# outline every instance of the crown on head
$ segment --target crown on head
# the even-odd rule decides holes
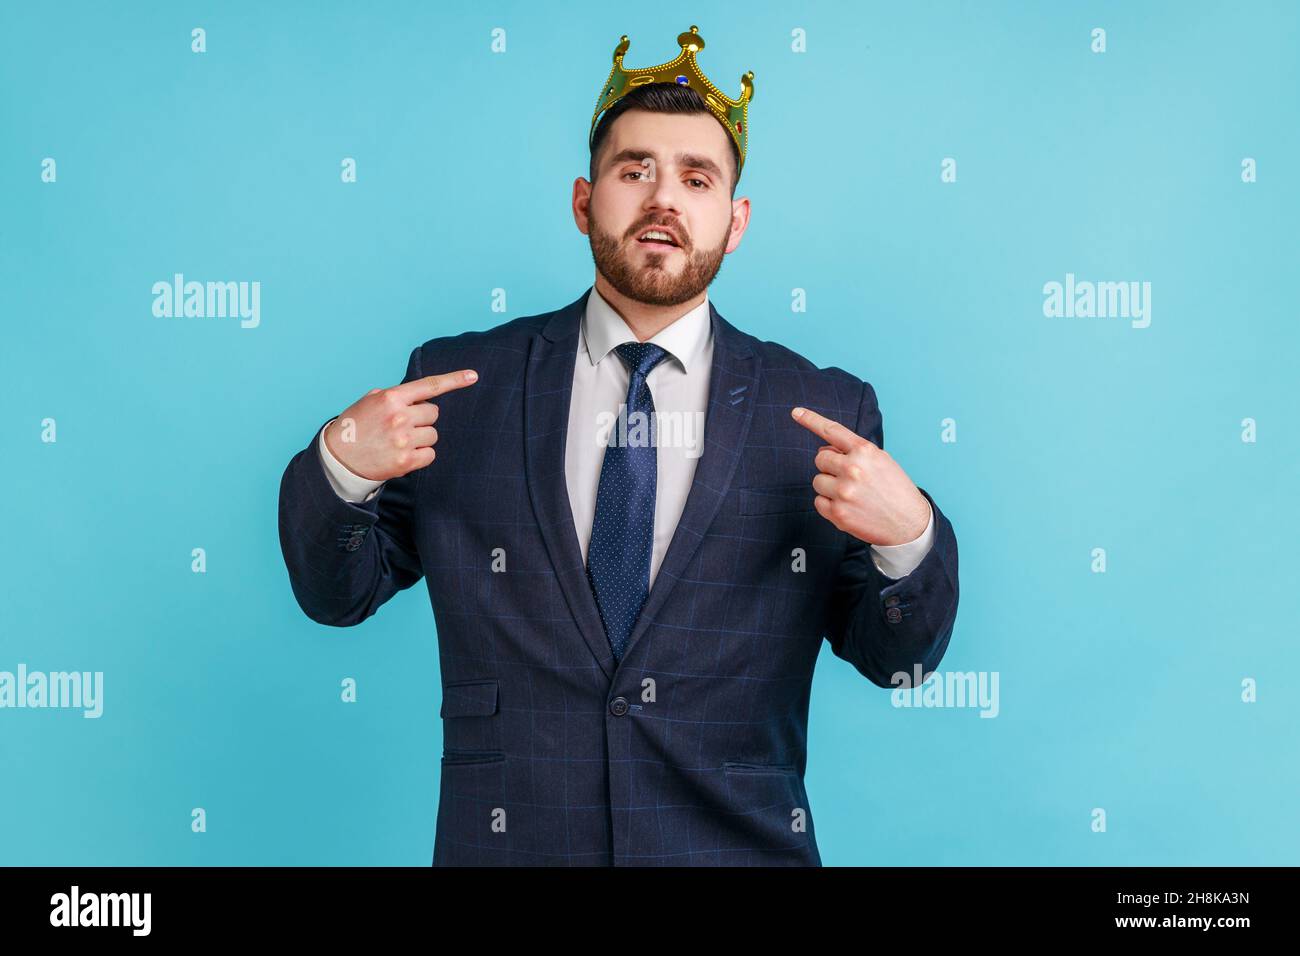
[[[739,155],[738,177],[746,158],[748,130],[747,107],[753,96],[753,70],[741,76],[742,91],[739,99],[732,99],[718,89],[699,69],[695,56],[706,45],[693,24],[689,31],[679,35],[677,41],[682,49],[679,55],[669,62],[653,67],[625,70],[622,60],[630,45],[628,35],[623,35],[613,54],[613,66],[608,79],[602,88],[592,120],[589,141],[594,138],[597,123],[602,113],[634,88],[651,83],[674,83],[688,86],[698,93],[706,105],[727,130],[736,145]]]

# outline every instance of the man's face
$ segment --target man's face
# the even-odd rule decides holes
[[[732,157],[729,137],[719,122],[708,114],[663,114],[631,109],[617,118],[602,145],[594,185],[581,178],[575,184],[574,209],[579,228],[588,234],[596,268],[621,295],[646,304],[670,306],[688,302],[705,290],[719,271],[723,256],[738,245],[748,219],[748,200],[731,200]]]

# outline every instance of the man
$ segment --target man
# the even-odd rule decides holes
[[[593,117],[589,178],[574,183],[572,209],[596,261],[595,286],[559,311],[516,319],[495,328],[434,339],[413,350],[402,385],[370,391],[324,427],[288,464],[280,490],[280,536],[294,594],[309,618],[335,627],[359,624],[399,591],[425,578],[437,626],[442,677],[444,743],[434,865],[821,865],[804,782],[810,685],[822,640],[878,687],[936,668],[949,642],[958,603],[958,554],[952,524],[883,448],[882,418],[872,386],[838,368],[820,369],[792,351],[737,330],[707,299],[707,287],[746,231],[751,203],[733,196],[745,157],[752,73],[738,101],[719,95],[694,62],[703,42],[693,26],[672,63],[645,70],[623,70],[624,37]]]

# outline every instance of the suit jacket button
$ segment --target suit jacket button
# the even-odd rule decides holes
[[[624,697],[620,696],[615,698],[611,701],[609,706],[611,713],[617,716],[622,716],[628,711],[629,707],[628,701]]]
[[[363,536],[360,534],[355,534],[347,540],[346,550],[353,552],[357,550],[361,547]]]
[[[885,607],[890,608],[897,606],[900,601],[899,597],[896,595],[890,595],[885,598],[884,603]]]
[[[903,615],[901,610],[897,607],[889,607],[886,612],[886,618],[891,623],[898,624],[902,619]]]

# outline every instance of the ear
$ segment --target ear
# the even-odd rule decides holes
[[[750,215],[750,201],[746,196],[732,201],[732,213],[730,226],[725,249],[725,253],[730,253],[738,247],[742,237],[748,226]]]
[[[578,177],[573,183],[572,207],[575,223],[580,232],[585,235],[589,234],[589,207],[592,184],[583,177]]]

